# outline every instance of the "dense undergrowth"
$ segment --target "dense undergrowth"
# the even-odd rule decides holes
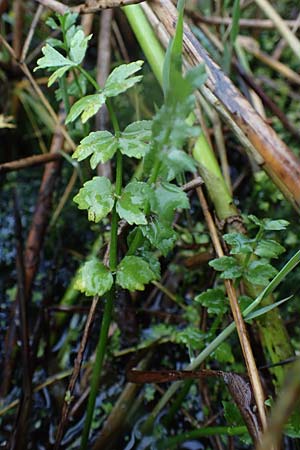
[[[281,180],[278,188],[269,177],[268,159],[259,165],[237,134],[222,121],[204,95],[211,75],[204,63],[192,67],[182,46],[184,12],[197,39],[246,97],[295,153],[299,157],[299,59],[288,45],[280,51],[278,28],[243,28],[242,19],[258,20],[261,14],[255,3],[226,2],[215,9],[211,4],[179,1],[175,33],[164,52],[138,4],[115,12],[114,19],[103,11],[101,27],[95,17],[92,31],[77,13],[55,14],[46,8],[42,11],[27,54],[21,53],[24,36],[19,34],[20,11],[7,9],[1,17],[1,50],[2,108],[0,136],[3,141],[0,169],[0,215],[1,373],[0,440],[3,448],[20,449],[143,449],[178,448],[182,449],[277,448],[298,449],[300,415],[297,408],[299,385],[295,360],[299,350],[299,212],[290,201],[289,180]],[[232,16],[232,28],[221,24],[215,28],[219,46],[199,19],[201,13],[206,16]],[[243,37],[257,41],[261,54],[277,50],[272,63],[260,62]],[[34,155],[42,155],[39,168],[27,159],[22,167],[1,164]],[[105,41],[105,22],[113,29],[98,65],[94,64],[100,44]],[[29,29],[34,10],[27,6],[23,27]],[[263,96],[273,99],[283,114],[278,116]],[[274,6],[282,17],[289,18],[285,7],[281,3]],[[105,51],[111,49],[112,59],[105,68]],[[289,12],[293,19],[298,5],[290,3]],[[280,179],[281,168],[271,168]],[[288,74],[276,63],[280,58]],[[50,152],[50,162],[42,158]]]

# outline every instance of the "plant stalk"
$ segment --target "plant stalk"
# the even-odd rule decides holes
[[[113,310],[113,306],[116,292],[115,275],[113,285],[110,291],[108,292],[104,310],[99,338],[97,346],[95,361],[92,374],[91,389],[88,401],[87,410],[81,441],[80,450],[84,450],[88,448],[88,440],[94,412],[97,394],[99,387],[105,354],[109,328],[111,321]],[[115,203],[112,212],[109,263],[111,272],[115,272],[117,267],[118,257],[118,222],[119,218],[116,209],[116,204],[117,198],[121,195],[122,185],[122,154],[118,149],[116,156],[116,172]],[[118,138],[120,134],[120,128],[117,118],[110,101],[107,98],[106,103],[115,134]],[[101,89],[97,82],[93,79],[87,71],[80,66],[79,69],[98,92]]]

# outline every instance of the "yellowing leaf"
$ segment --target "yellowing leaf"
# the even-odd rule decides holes
[[[74,198],[74,202],[78,204],[79,209],[84,209],[88,210],[88,219],[91,221],[98,222],[105,217],[112,210],[114,203],[114,198],[111,184],[109,180],[105,177],[94,177],[93,179],[85,183],[78,193]]]

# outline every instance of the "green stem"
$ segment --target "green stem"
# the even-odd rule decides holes
[[[83,91],[80,85],[78,77],[76,70],[77,69],[73,69],[72,71],[73,73],[74,79],[80,95],[82,98],[83,94],[84,96]]]
[[[102,320],[100,333],[96,353],[96,357],[92,374],[91,389],[88,401],[86,417],[83,430],[80,449],[83,450],[87,449],[89,435],[93,417],[96,399],[99,387],[104,358],[105,357],[109,326],[111,322],[114,301],[116,289],[114,275],[114,281],[111,289],[108,293]],[[117,253],[118,241],[118,222],[119,218],[116,209],[116,204],[117,198],[121,195],[122,187],[122,154],[118,149],[116,157],[116,184],[115,191],[116,197],[114,206],[112,211],[111,226],[110,251],[109,259],[110,271],[115,272],[117,267],[118,251]],[[115,113],[109,100],[107,98],[106,102],[110,117],[116,137],[120,136],[120,127]],[[78,68],[98,92],[101,88],[98,84],[85,69],[80,66]]]
[[[257,244],[262,237],[263,235],[264,230],[263,227],[260,227],[258,232],[257,232],[256,236],[254,240],[253,247],[253,252],[255,251]],[[250,253],[245,256],[243,264],[243,269],[245,270],[247,267],[251,258],[253,255],[254,254]]]
[[[85,421],[80,449],[84,450],[87,448],[90,429],[93,417],[96,399],[100,381],[104,358],[105,357],[109,326],[111,321],[116,288],[115,279],[112,287],[108,294],[108,297],[105,306],[97,348],[95,361],[92,375],[91,388],[87,408],[87,413]],[[118,216],[115,203],[112,213],[111,228],[110,251],[110,270],[115,273],[117,266],[117,246]],[[122,188],[122,155],[119,150],[117,153],[116,176],[116,195],[119,196]]]
[[[169,409],[168,413],[163,417],[162,422],[165,428],[169,428],[175,415],[179,410],[181,406],[182,403],[189,392],[192,385],[193,385],[194,381],[193,379],[189,380],[185,380],[183,387]]]
[[[66,114],[67,115],[70,110],[70,104],[67,89],[67,87],[66,78],[64,74],[59,80],[60,92],[61,90],[64,105]]]
[[[162,69],[164,61],[164,51],[161,46],[153,30],[139,5],[132,5],[122,8],[129,22],[131,27],[134,32],[141,47],[142,48],[147,60],[151,67],[154,74],[161,86],[162,84]]]
[[[119,218],[116,209],[116,202],[121,193],[122,185],[122,154],[118,149],[117,153],[116,176],[116,186],[115,191],[116,195],[116,199],[112,213],[111,226],[110,254],[110,271],[115,272],[117,268],[117,254],[118,220]]]
[[[79,70],[85,77],[93,86],[96,90],[97,91],[99,91],[101,88],[94,78],[81,66],[80,65],[76,67],[79,69]]]
[[[178,445],[189,440],[197,439],[201,437],[220,435],[236,436],[245,434],[249,433],[246,426],[237,426],[233,427],[225,426],[216,426],[214,427],[207,427],[198,429],[183,433],[173,437],[164,440],[158,444],[157,449],[159,450],[177,448]]]
[[[113,308],[113,304],[115,295],[115,288],[113,287],[108,293],[107,300],[105,305],[99,338],[97,348],[95,361],[92,374],[91,388],[88,401],[87,410],[84,426],[82,434],[81,441],[80,450],[86,450],[88,445],[88,440],[92,421],[93,417],[96,399],[99,386],[103,363],[106,351],[106,346],[108,334],[109,327],[111,320]]]

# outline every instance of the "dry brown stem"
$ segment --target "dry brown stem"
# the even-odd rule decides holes
[[[265,170],[296,209],[300,211],[300,163],[298,159],[274,131],[256,112],[215,62],[211,58],[195,38],[187,26],[184,27],[184,42],[185,56],[191,65],[195,66],[204,63],[208,74],[207,83],[200,89],[203,96],[216,108],[240,139],[260,167]],[[174,6],[170,0],[157,0],[150,4],[159,20],[167,30],[170,36],[174,35],[177,14]]]

